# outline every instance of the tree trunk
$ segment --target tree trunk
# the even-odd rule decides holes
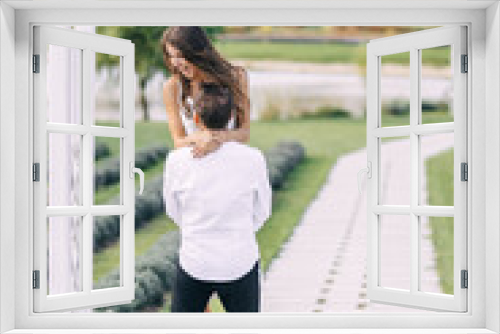
[[[147,78],[145,77],[141,77],[139,83],[140,81],[140,99],[143,112],[143,120],[144,122],[148,122],[150,120],[148,107],[148,103],[146,97],[146,88]]]

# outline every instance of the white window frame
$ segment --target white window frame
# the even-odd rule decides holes
[[[433,2],[408,0],[405,5],[398,1],[370,1],[370,9],[366,8],[366,2],[354,1],[301,1],[231,2],[208,0],[202,2],[165,2],[153,1],[140,4],[128,1],[81,2],[79,6],[87,9],[71,9],[72,4],[67,1],[67,10],[62,3],[5,1],[0,4],[0,67],[2,74],[0,85],[1,108],[0,115],[0,240],[2,244],[0,251],[0,292],[2,299],[0,306],[0,331],[14,329],[87,328],[134,329],[142,322],[141,333],[145,333],[147,328],[167,328],[196,328],[205,329],[212,328],[224,329],[250,328],[363,328],[365,333],[390,332],[379,328],[397,328],[394,333],[405,333],[404,328],[438,328],[440,333],[460,333],[465,327],[467,333],[489,333],[500,331],[499,246],[500,195],[498,165],[500,158],[499,114],[500,64],[500,12],[497,3],[476,1]],[[31,181],[32,104],[31,76],[32,28],[34,24],[69,24],[76,25],[330,25],[431,25],[466,24],[469,32],[469,62],[468,130],[469,174],[468,233],[471,237],[468,246],[469,287],[468,292],[469,312],[462,314],[443,312],[430,315],[374,314],[254,314],[248,315],[226,314],[222,315],[100,314],[32,314],[31,265],[30,255],[32,242]],[[117,7],[105,13],[97,7]],[[133,6],[147,8],[151,10],[136,10]],[[52,10],[35,9],[46,6]],[[11,84],[15,77],[15,86]]]
[[[134,180],[135,132],[134,45],[128,40],[56,27],[37,25],[34,29],[34,54],[39,54],[39,72],[33,76],[34,90],[34,141],[33,145],[34,161],[39,163],[39,181],[33,184],[34,213],[33,217],[34,237],[34,269],[39,270],[40,275],[39,288],[34,290],[34,312],[63,312],[75,309],[131,303],[135,295],[135,205]],[[81,96],[81,120],[79,124],[47,122],[47,80],[49,72],[47,68],[47,45],[55,45],[80,51],[81,59],[81,78],[77,78]],[[81,244],[78,253],[81,263],[78,281],[82,285],[79,292],[47,295],[49,290],[47,278],[48,263],[46,253],[49,246],[47,240],[47,219],[58,216],[78,216],[81,220]],[[47,206],[47,171],[48,167],[47,150],[50,144],[47,142],[48,134],[58,134],[80,135],[80,150],[79,193],[80,203],[73,206]],[[91,113],[92,107],[89,103],[92,89],[91,72],[95,66],[93,53],[101,53],[120,57],[120,121],[118,127],[95,126]],[[120,270],[120,286],[103,289],[92,289],[93,269],[93,255],[92,242],[94,217],[120,215],[120,245],[122,249],[119,262]],[[120,200],[119,205],[95,205],[92,184],[94,180],[93,173],[94,154],[92,143],[98,137],[111,137],[119,140]]]
[[[467,163],[467,132],[466,128],[467,106],[467,77],[470,73],[462,73],[462,55],[467,55],[467,32],[465,26],[454,25],[371,40],[367,45],[367,155],[369,172],[372,176],[367,181],[367,232],[369,237],[367,248],[367,297],[370,301],[398,305],[411,305],[415,308],[442,311],[466,312],[467,308],[467,289],[461,288],[461,270],[467,270],[467,249],[454,246],[453,255],[453,273],[454,281],[452,294],[430,293],[420,290],[420,257],[422,253],[420,238],[420,224],[423,216],[432,216],[453,217],[453,245],[465,245],[467,238],[467,224],[466,215],[468,182],[461,181],[460,173],[461,163]],[[419,176],[422,163],[420,154],[421,146],[420,135],[449,133],[453,133],[453,206],[439,206],[420,203],[419,190],[422,181]],[[422,51],[439,46],[450,46],[450,64],[453,75],[450,80],[453,88],[453,99],[450,103],[454,116],[452,122],[427,124],[422,123],[421,103],[422,95]],[[408,53],[410,64],[409,124],[401,126],[384,126],[381,113],[382,85],[382,56]],[[382,138],[405,136],[410,147],[410,169],[407,175],[411,184],[410,189],[410,197],[406,206],[380,202],[382,191],[380,184],[381,180]],[[382,253],[383,216],[396,218],[400,224],[408,225],[410,244],[408,263],[410,269],[408,290],[393,288],[381,285],[383,270],[381,265],[385,260]]]

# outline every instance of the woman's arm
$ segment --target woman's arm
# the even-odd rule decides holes
[[[249,99],[244,103],[243,110],[243,117],[241,126],[233,130],[232,129],[224,130],[212,130],[198,131],[201,136],[205,136],[204,138],[197,142],[193,149],[193,153],[194,157],[201,157],[215,150],[224,142],[230,141],[247,142],[250,136],[250,106]],[[243,92],[248,92],[248,86],[246,70],[242,67],[239,74]]]
[[[242,121],[241,126],[235,129],[221,130],[210,130],[213,139],[220,143],[229,141],[248,142],[250,135],[250,103],[248,99],[244,104],[243,109],[243,117]],[[243,91],[248,93],[248,84],[246,71],[243,67],[240,72],[240,78]]]
[[[202,140],[206,140],[207,134],[203,134],[196,131],[188,136],[186,135],[180,115],[180,107],[178,99],[179,92],[178,85],[178,79],[172,76],[164,83],[163,90],[163,98],[167,115],[169,128],[175,148],[194,145]]]
[[[250,103],[248,98],[244,103],[243,108],[243,117],[241,125],[239,128],[232,130],[223,130],[219,131],[219,140],[223,142],[230,141],[247,142],[250,137]],[[241,85],[243,92],[249,93],[248,86],[247,73],[245,69],[241,68],[240,74],[240,79]]]

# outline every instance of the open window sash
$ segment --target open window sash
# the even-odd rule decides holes
[[[448,26],[372,40],[367,45],[367,155],[368,159],[367,200],[368,243],[367,256],[367,297],[371,302],[429,310],[463,312],[467,312],[467,290],[461,283],[467,267],[467,182],[461,180],[461,163],[467,163],[467,129],[466,125],[467,105],[467,70],[467,63],[462,62],[467,54],[466,35],[466,27],[458,26]],[[426,219],[432,217],[452,217],[453,223],[453,275],[453,294],[425,292],[421,290],[422,274],[422,246],[420,236],[421,231],[419,222],[422,217]],[[421,153],[420,138],[425,135],[453,133],[453,206],[432,206],[422,202],[420,196],[420,184],[427,181],[421,178]],[[448,46],[450,50],[452,95],[450,104],[453,110],[453,122],[425,124],[422,120],[422,50],[439,47]],[[382,57],[409,52],[409,110],[409,124],[401,126],[382,126],[382,99],[381,95]],[[381,163],[381,154],[382,138],[408,137],[409,158],[409,174],[410,193],[407,205],[398,205],[382,204],[380,199],[382,191],[381,176],[384,167]],[[406,222],[408,227],[409,242],[407,252],[409,261],[408,277],[404,279],[408,289],[396,288],[387,284],[381,284],[381,276],[395,274],[388,271],[382,273],[382,263],[385,259],[381,248],[397,244],[389,232],[383,235],[382,226],[382,217],[391,217],[394,224]],[[391,248],[395,252],[404,250]]]
[[[33,124],[33,158],[35,174],[33,186],[34,192],[34,225],[33,274],[34,312],[59,312],[85,309],[130,303],[134,298],[135,291],[134,226],[135,206],[134,183],[134,90],[134,44],[127,40],[62,28],[45,26],[34,26],[34,39],[33,75],[34,107]],[[119,217],[120,269],[120,281],[115,287],[94,289],[93,275],[94,219],[100,216],[110,216]],[[96,70],[94,60],[97,53],[114,56],[119,59],[120,94],[118,111],[120,115],[119,126],[99,126],[92,118],[95,88],[91,80],[91,73]],[[97,137],[115,138],[120,144],[120,202],[116,205],[95,205],[94,200],[94,155],[93,144]],[[68,266],[68,257],[58,244],[71,242],[75,257]],[[53,57],[49,72],[48,54],[50,48],[59,48],[61,57]],[[49,283],[50,279],[60,279],[64,283],[64,288]],[[56,237],[48,232],[57,227],[59,232]],[[62,66],[53,66],[58,60]],[[61,114],[65,117],[55,117],[55,113]],[[67,189],[58,193],[58,187]],[[48,90],[52,92],[48,98]]]

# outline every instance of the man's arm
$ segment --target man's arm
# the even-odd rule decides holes
[[[254,220],[254,231],[257,232],[264,224],[266,220],[270,217],[272,208],[272,191],[269,179],[266,161],[263,154],[259,151],[259,158],[255,167],[255,180],[256,190],[254,200],[255,205]]]
[[[171,157],[168,156],[165,164],[164,173],[163,196],[163,202],[164,200],[166,214],[172,219],[174,223],[180,227],[180,213],[178,200],[175,196],[174,182],[176,177],[175,172],[174,164]]]

